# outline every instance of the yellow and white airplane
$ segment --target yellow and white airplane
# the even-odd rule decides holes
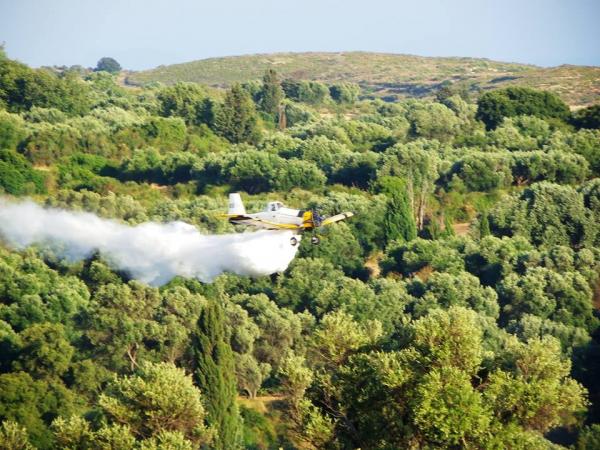
[[[329,217],[323,217],[313,210],[299,210],[286,207],[279,201],[269,202],[263,211],[256,213],[247,214],[239,193],[230,193],[229,198],[228,214],[222,215],[234,224],[242,224],[270,230],[290,230],[294,231],[298,234],[305,231],[311,231],[314,233],[317,229],[348,218],[354,215],[352,212],[346,212]],[[310,241],[316,246],[319,242],[319,238],[313,234]],[[293,247],[298,244],[298,238],[292,237],[290,242]]]

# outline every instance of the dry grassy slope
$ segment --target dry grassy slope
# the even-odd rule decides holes
[[[241,82],[260,78],[267,68],[275,68],[283,77],[318,80],[326,82],[349,81],[359,83],[365,92],[381,97],[421,97],[433,94],[443,82],[447,80],[485,89],[515,84],[551,90],[560,94],[566,102],[575,107],[598,102],[600,98],[600,67],[562,66],[551,68],[542,68],[530,65],[498,62],[484,59],[454,57],[450,58],[359,52],[339,53],[280,53],[214,58],[167,66],[160,66],[155,69],[127,74],[126,80],[127,84],[140,85],[157,81],[168,84],[180,81],[188,81],[223,87],[235,82]]]

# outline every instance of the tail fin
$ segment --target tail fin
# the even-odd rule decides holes
[[[239,193],[229,193],[229,198],[228,215],[245,215],[246,213],[241,197]]]

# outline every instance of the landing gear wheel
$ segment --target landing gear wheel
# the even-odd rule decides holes
[[[298,241],[296,237],[291,237],[290,239],[290,243],[294,248],[298,243]]]
[[[318,245],[320,243],[320,239],[316,236],[312,236],[311,239],[311,243],[314,245]]]

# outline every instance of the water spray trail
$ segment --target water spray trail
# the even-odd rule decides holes
[[[13,246],[20,249],[35,243],[49,247],[60,256],[72,261],[84,258],[98,250],[116,268],[127,271],[132,277],[153,285],[162,285],[175,276],[194,277],[204,282],[209,282],[223,272],[254,276],[266,275],[285,270],[296,254],[297,246],[290,245],[291,231],[265,231],[220,235],[203,235],[194,227],[181,221],[162,224],[149,222],[134,226],[128,226],[113,220],[103,219],[91,213],[66,211],[60,209],[44,208],[31,201],[15,203],[0,199],[0,236]]]

